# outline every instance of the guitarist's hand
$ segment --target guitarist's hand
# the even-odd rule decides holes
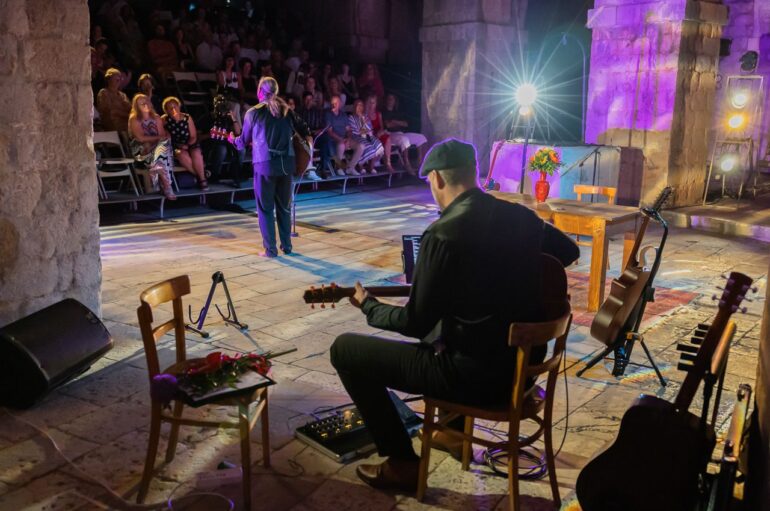
[[[367,290],[362,286],[360,282],[356,282],[355,287],[355,292],[354,296],[350,297],[350,302],[356,307],[360,309],[362,304],[364,300],[370,296]]]

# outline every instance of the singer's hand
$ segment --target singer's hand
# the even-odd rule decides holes
[[[355,287],[355,292],[354,296],[350,297],[350,301],[355,307],[360,308],[364,300],[370,296],[367,290],[362,286],[360,282],[356,282]]]

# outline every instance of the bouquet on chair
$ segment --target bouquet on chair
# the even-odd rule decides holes
[[[162,373],[153,377],[150,390],[151,398],[167,408],[173,399],[180,399],[193,406],[200,405],[228,394],[250,391],[274,383],[267,377],[272,363],[266,355],[252,354],[229,356],[216,351],[201,359],[188,360],[182,372],[177,374]]]

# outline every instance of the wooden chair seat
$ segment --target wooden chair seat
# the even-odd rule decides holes
[[[244,394],[234,389],[232,394],[227,393],[205,406],[233,406],[238,408],[238,421],[228,422],[187,418],[183,414],[185,404],[175,399],[172,412],[165,411],[160,403],[153,400],[151,404],[151,420],[148,446],[143,473],[136,502],[142,503],[146,497],[155,468],[155,463],[160,437],[160,429],[163,422],[171,424],[165,459],[167,463],[172,461],[175,455],[180,426],[189,426],[234,429],[239,431],[240,437],[244,509],[251,510],[251,473],[250,434],[257,420],[261,418],[263,466],[270,467],[270,453],[268,407],[268,387]],[[140,297],[140,305],[137,312],[144,345],[150,382],[160,373],[179,374],[203,361],[199,358],[187,359],[185,341],[185,321],[181,297],[190,294],[189,276],[183,275],[157,284],[145,290]],[[176,362],[160,371],[156,342],[171,330],[175,333]],[[171,301],[173,305],[173,318],[154,326],[152,308]]]
[[[470,405],[465,405],[437,399],[426,398],[426,404],[428,400],[439,409],[460,415],[468,416],[472,416],[479,419],[497,422],[506,422],[510,417],[510,404],[506,403],[495,407],[482,407]],[[546,401],[546,392],[540,385],[533,386],[525,397],[521,410],[521,415],[522,419],[531,419],[538,416],[544,409]]]

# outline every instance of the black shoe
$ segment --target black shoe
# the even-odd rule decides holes
[[[413,460],[402,460],[390,458],[380,464],[364,464],[360,465],[356,468],[356,472],[359,478],[374,488],[407,492],[412,493],[416,491],[417,487],[419,468],[420,463],[419,459]]]

